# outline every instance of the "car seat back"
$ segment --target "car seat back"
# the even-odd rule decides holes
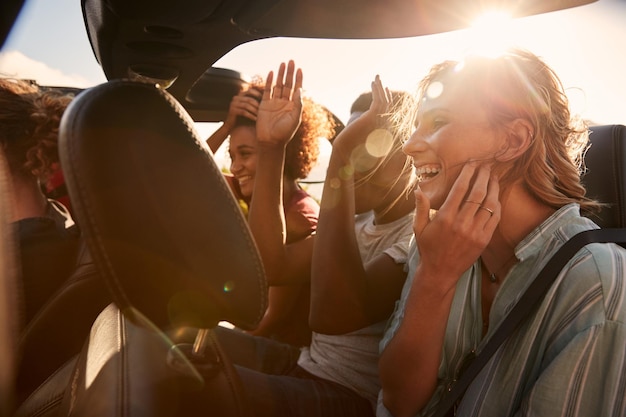
[[[240,208],[210,152],[196,133],[191,119],[179,103],[157,86],[122,80],[114,80],[87,90],[76,97],[65,113],[60,127],[60,156],[75,215],[97,267],[106,282],[115,303],[104,310],[98,318],[75,365],[60,411],[63,416],[163,416],[188,414],[247,415],[248,411],[236,373],[211,331],[220,321],[228,321],[243,329],[253,329],[266,311],[267,293],[264,271],[257,249]],[[181,328],[202,328],[195,344],[177,344],[168,337]]]
[[[129,318],[142,321],[146,318],[158,327],[187,325],[202,328],[214,327],[220,320],[226,320],[244,329],[252,329],[264,314],[267,298],[263,266],[243,215],[212,155],[195,132],[193,122],[181,105],[165,91],[149,84],[117,80],[87,90],[77,96],[67,109],[60,128],[60,157],[76,217],[95,262],[112,292],[115,302]]]
[[[588,196],[604,204],[600,212],[591,218],[602,228],[626,228],[626,125],[614,125],[590,126],[590,140],[591,144],[584,157],[586,171],[583,175],[582,180]]]
[[[44,380],[65,363],[80,352],[95,320],[103,309],[113,301],[92,260],[85,243],[80,238],[75,263],[72,273],[63,284],[37,313],[20,333],[19,344],[19,354],[16,384],[17,403],[21,404]],[[46,407],[50,406],[50,401],[59,401],[65,387],[61,386],[55,399],[48,397]]]

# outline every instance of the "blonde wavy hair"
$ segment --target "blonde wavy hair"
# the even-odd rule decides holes
[[[590,215],[600,207],[599,203],[586,197],[580,178],[584,171],[583,156],[589,144],[588,127],[582,119],[571,115],[568,100],[559,77],[542,59],[527,50],[512,49],[496,57],[470,56],[462,61],[446,61],[434,66],[419,85],[417,106],[405,110],[404,129],[412,128],[416,113],[431,85],[448,77],[462,77],[464,84],[487,112],[490,124],[497,129],[504,129],[508,122],[520,118],[528,121],[532,126],[532,141],[527,151],[502,173],[500,180],[501,189],[505,189],[514,182],[521,180],[529,192],[539,201],[556,209],[573,202],[578,203],[582,211]]]

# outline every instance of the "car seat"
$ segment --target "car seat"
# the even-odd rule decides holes
[[[65,363],[79,353],[87,337],[96,318],[105,307],[111,303],[112,299],[92,260],[85,242],[80,237],[75,264],[71,274],[40,310],[35,315],[21,332],[18,345],[18,355],[16,385],[16,403],[21,404],[29,395],[42,395],[41,391],[33,392],[43,381]],[[46,392],[47,401],[53,400],[54,396],[50,397],[51,392]]]
[[[263,267],[256,247],[241,211],[212,156],[194,130],[193,122],[182,106],[165,91],[153,85],[117,79],[90,89],[77,96],[64,114],[60,131],[60,156],[75,215],[97,267],[111,292],[114,302],[99,315],[77,361],[70,365],[70,380],[59,411],[61,415],[84,416],[165,416],[185,413],[210,412],[217,415],[248,415],[236,374],[210,330],[221,321],[227,321],[243,329],[253,329],[266,311],[267,291]],[[177,329],[200,328],[195,345],[177,344],[172,338]]]
[[[582,181],[587,191],[588,196],[605,204],[597,215],[591,218],[602,228],[626,228],[626,125],[602,125],[590,127],[590,140],[591,144],[584,157],[586,171],[583,175]]]

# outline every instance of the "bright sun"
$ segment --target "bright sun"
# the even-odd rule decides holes
[[[473,41],[475,52],[489,56],[497,56],[513,44],[513,37],[510,28],[512,18],[509,13],[502,11],[492,11],[484,13],[474,20],[469,31],[469,36],[473,37]]]

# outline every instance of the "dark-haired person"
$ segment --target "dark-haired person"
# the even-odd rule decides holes
[[[312,294],[310,322],[315,331],[311,345],[298,352],[267,339],[248,337],[226,345],[225,351],[236,352],[235,362],[249,403],[255,416],[373,416],[379,387],[377,374],[378,344],[383,334],[386,321],[399,297],[406,274],[403,269],[412,233],[414,202],[407,193],[413,185],[412,167],[402,152],[400,135],[394,134],[386,122],[392,112],[392,95],[377,78],[373,84],[369,104],[358,118],[352,122],[335,138],[321,203],[320,223],[314,241],[311,281]],[[281,168],[288,145],[299,125],[299,114],[302,108],[302,73],[292,61],[279,67],[276,80],[270,72],[258,113],[259,166],[256,182],[266,184],[263,189],[255,187],[254,197],[264,196],[265,204],[259,206],[253,201],[250,216],[267,226],[266,233],[276,233],[282,221],[279,214]],[[389,273],[384,280],[373,283],[366,279],[364,268],[384,269]],[[228,332],[217,332],[221,343]],[[291,277],[283,276],[285,285]]]
[[[263,85],[256,83],[232,99],[228,115],[222,126],[206,141],[214,152],[228,136],[229,138],[230,169],[232,176],[229,180],[236,196],[245,202],[250,227],[260,252],[270,287],[268,308],[260,324],[251,334],[270,338],[296,346],[306,346],[310,343],[311,331],[308,324],[310,291],[310,268],[312,252],[312,236],[316,230],[319,211],[319,203],[301,187],[298,181],[307,177],[319,157],[319,138],[330,139],[334,134],[334,122],[322,106],[307,98],[303,98],[303,104],[299,116],[300,123],[285,151],[285,156],[279,167],[279,181],[265,180],[267,159],[258,138],[257,115],[263,92]],[[269,204],[283,221],[280,223],[271,221],[276,217],[254,214],[264,210]],[[286,281],[290,283],[276,285]]]
[[[10,191],[13,223],[18,242],[24,310],[22,324],[27,324],[39,309],[61,285],[67,279],[75,264],[79,238],[79,233],[66,207],[58,201],[46,198],[41,185],[46,183],[58,165],[58,135],[60,120],[72,97],[42,90],[35,84],[29,81],[4,78],[0,80],[0,142],[10,173]]]

